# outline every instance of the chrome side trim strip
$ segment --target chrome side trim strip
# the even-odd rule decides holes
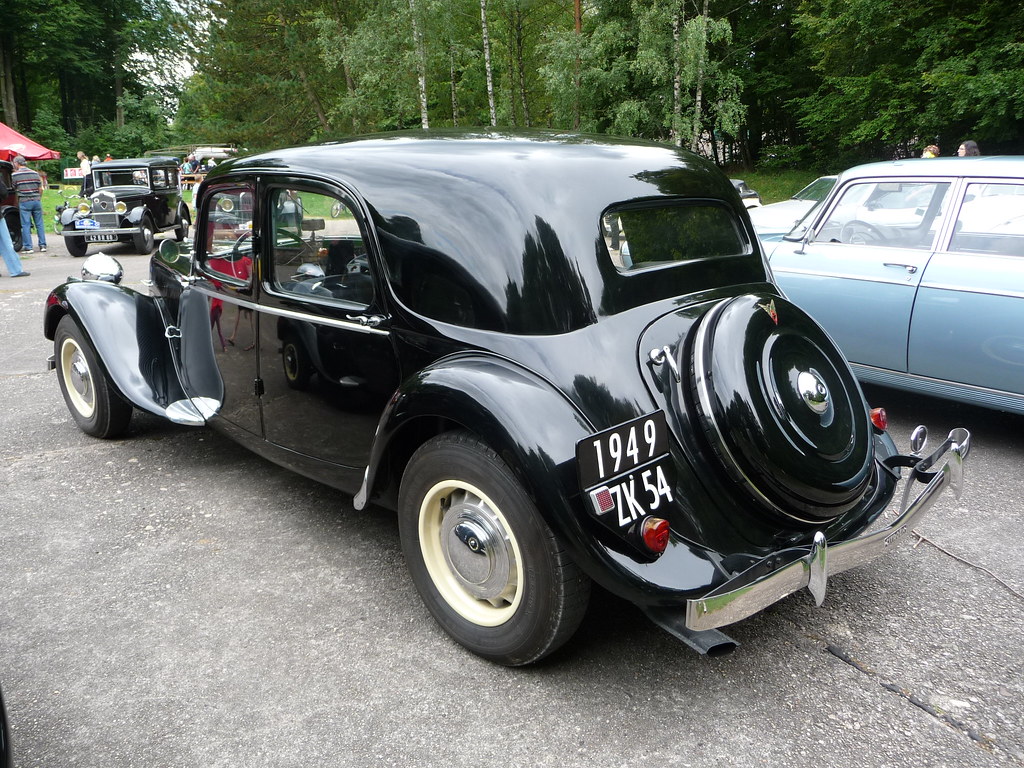
[[[238,298],[212,290],[196,282],[192,289],[211,298],[216,298],[243,308],[275,316],[369,334],[386,336],[391,335],[389,331],[375,326],[363,324],[355,320],[343,320],[258,304],[252,301]]]
[[[769,556],[769,560],[783,560],[785,564],[766,574],[757,576],[764,571],[760,562],[701,598],[686,601],[686,626],[694,630],[716,629],[746,618],[804,587],[809,587],[817,600],[824,598],[827,577],[868,562],[890,551],[934,504],[947,487],[952,488],[958,499],[962,477],[962,465],[970,450],[970,434],[961,427],[950,432],[949,437],[935,452],[917,462],[905,482],[914,482],[913,476],[917,471],[930,472],[938,461],[946,460],[941,470],[932,474],[920,494],[910,503],[904,502],[896,520],[889,526],[853,539],[828,545],[820,531],[815,537],[815,543],[810,547],[799,547]]]

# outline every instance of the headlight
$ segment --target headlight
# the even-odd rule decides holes
[[[115,203],[114,209],[116,213],[120,214],[124,214],[127,210],[127,205],[123,201],[119,201]]]
[[[84,201],[77,204],[76,210],[80,213],[84,214],[88,214],[91,210],[91,206],[89,202]]]

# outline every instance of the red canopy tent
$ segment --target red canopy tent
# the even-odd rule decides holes
[[[60,153],[51,150],[31,140],[4,124],[0,121],[0,159],[10,161],[14,156],[21,155],[27,160],[39,160],[56,159],[60,158]]]

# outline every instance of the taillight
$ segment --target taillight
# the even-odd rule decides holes
[[[646,547],[654,554],[660,554],[664,552],[667,546],[669,540],[670,526],[668,521],[664,519],[655,517],[648,517],[643,520],[641,528],[641,533],[642,539]]]
[[[887,415],[885,409],[880,407],[871,409],[870,414],[871,421],[876,428],[882,431],[886,431],[888,424]]]

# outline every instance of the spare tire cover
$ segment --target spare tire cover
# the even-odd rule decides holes
[[[729,474],[746,489],[759,506],[811,524],[835,518],[855,505],[865,492],[872,476],[874,451],[869,412],[856,378],[832,339],[802,310],[779,296],[748,294],[725,300],[708,311],[699,323],[692,350],[692,382],[696,407],[706,433]]]

